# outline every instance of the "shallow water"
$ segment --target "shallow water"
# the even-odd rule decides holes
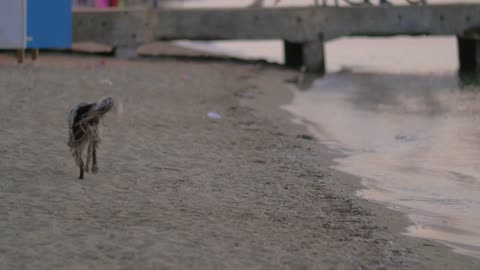
[[[335,168],[361,177],[366,188],[358,193],[361,197],[384,202],[409,214],[416,225],[408,228],[408,234],[442,241],[463,253],[480,257],[480,87],[475,82],[457,73],[456,42],[454,38],[409,38],[401,37],[389,39],[346,39],[333,42],[327,45],[327,53],[330,59],[328,68],[331,72],[321,79],[315,81],[310,91],[296,91],[293,103],[285,108],[303,120],[308,120],[313,132],[326,144],[343,152],[346,156],[337,159]]]
[[[409,234],[445,241],[466,253],[480,257],[480,159],[480,87],[462,87],[455,74],[439,74],[421,75],[369,72],[341,72],[329,75],[324,79],[316,81],[312,90],[304,92],[296,92],[294,102],[285,108],[310,124],[313,132],[326,144],[345,153],[345,157],[336,159],[336,169],[356,175],[361,176],[366,189],[359,192],[361,196],[371,199],[386,202],[408,213],[417,225],[409,228]]]
[[[400,38],[370,40],[355,39],[335,41],[327,46],[327,53],[331,60],[328,68],[332,72],[323,78],[315,81],[310,91],[296,92],[293,103],[285,108],[310,124],[313,132],[326,144],[343,152],[347,156],[337,159],[335,168],[361,177],[366,188],[358,193],[361,197],[384,202],[409,214],[416,225],[409,228],[408,234],[438,240],[448,244],[463,253],[480,257],[480,133],[480,87],[474,82],[457,74],[456,43],[455,38]]]
[[[415,225],[408,228],[408,234],[437,240],[446,243],[462,253],[480,257],[480,85],[457,73],[458,66],[456,42],[455,38],[421,38],[397,37],[385,39],[350,38],[333,41],[326,44],[327,66],[328,74],[315,82],[308,91],[296,91],[293,102],[284,108],[298,117],[297,121],[303,122],[319,137],[321,142],[346,154],[336,160],[335,168],[361,177],[366,188],[359,192],[360,196],[385,203],[409,214]],[[262,58],[281,63],[283,51],[281,41],[262,41],[258,42],[246,42],[180,43],[186,46],[195,46],[247,58]],[[201,2],[203,6],[244,6],[252,1],[190,1],[183,4],[190,8]],[[294,1],[301,4],[309,3],[314,1]]]

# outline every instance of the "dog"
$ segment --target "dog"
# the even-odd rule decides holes
[[[98,172],[96,149],[100,141],[100,135],[99,133],[100,123],[105,114],[111,110],[116,104],[115,100],[111,97],[101,99],[95,103],[88,103],[82,102],[72,107],[68,114],[68,120],[69,136],[68,145],[77,165],[80,169],[79,179],[84,179],[84,171],[89,172],[90,171],[95,174]],[[85,165],[82,157],[83,151],[87,145],[87,159]]]

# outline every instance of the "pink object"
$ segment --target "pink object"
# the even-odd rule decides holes
[[[98,8],[108,8],[109,6],[109,0],[95,0],[95,4],[97,5],[94,5]]]

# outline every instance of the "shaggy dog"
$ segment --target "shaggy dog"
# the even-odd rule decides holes
[[[98,169],[96,152],[96,148],[100,141],[99,132],[100,122],[103,116],[115,106],[115,102],[113,98],[107,97],[95,103],[85,103],[83,102],[76,105],[71,109],[68,116],[69,134],[69,138],[68,145],[77,165],[80,169],[80,174],[79,179],[84,179],[84,171],[89,172],[90,168],[92,173],[97,173]],[[85,146],[88,146],[87,151],[87,161],[85,166],[82,156]],[[90,159],[92,162],[90,165]]]

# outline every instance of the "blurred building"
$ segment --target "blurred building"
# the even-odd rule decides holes
[[[153,0],[120,0],[118,1],[120,5],[120,6],[131,7],[137,7],[142,6],[140,7],[152,6]],[[108,0],[72,0],[73,4],[73,7],[93,7],[98,6],[98,3],[101,2],[110,3],[110,1]]]

